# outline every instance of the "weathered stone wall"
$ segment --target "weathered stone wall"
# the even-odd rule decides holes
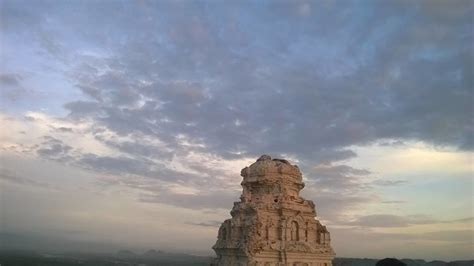
[[[300,190],[304,188],[301,172],[296,165],[291,165],[287,160],[273,159],[269,156],[263,154],[255,163],[241,170],[243,191],[240,202],[235,202],[231,214],[232,218],[223,222],[219,230],[217,241],[213,248],[218,256],[214,265],[223,266],[259,265],[290,266],[331,266],[335,254],[330,245],[330,235],[325,226],[315,219],[316,213],[314,203],[299,196]]]

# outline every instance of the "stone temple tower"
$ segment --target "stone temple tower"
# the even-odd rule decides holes
[[[255,163],[241,170],[243,191],[240,202],[235,202],[231,214],[232,218],[224,221],[220,227],[217,241],[213,248],[218,255],[213,265],[222,266],[331,266],[335,254],[330,244],[330,235],[327,229],[315,218],[316,214],[314,203],[299,196],[299,192],[304,186],[299,168],[282,159],[273,159],[267,155],[263,155]]]

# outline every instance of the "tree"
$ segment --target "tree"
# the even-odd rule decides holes
[[[376,263],[376,266],[406,266],[406,264],[399,260],[394,258],[386,258],[381,260]]]

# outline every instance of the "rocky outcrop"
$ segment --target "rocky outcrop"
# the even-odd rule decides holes
[[[267,155],[263,155],[255,163],[241,170],[243,192],[239,202],[235,202],[231,214],[232,218],[223,222],[219,229],[217,242],[213,247],[218,257],[215,261],[215,265],[222,266],[260,265],[265,266],[331,266],[335,254],[330,245],[330,235],[326,227],[317,220],[314,203],[299,196],[300,190],[304,188],[301,172],[296,165],[291,165],[287,160],[279,159],[273,159]]]

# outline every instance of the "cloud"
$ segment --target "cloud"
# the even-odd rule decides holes
[[[188,224],[197,226],[210,227],[217,227],[217,228],[221,225],[222,221],[208,221],[206,222],[188,222]]]
[[[8,169],[2,168],[0,170],[0,180],[2,180],[13,183],[23,185],[36,187],[45,188],[52,188],[52,185],[48,183],[34,180],[26,177],[18,176],[15,172]]]
[[[188,194],[172,193],[168,191],[164,191],[153,194],[142,194],[140,197],[140,201],[150,203],[157,203],[168,204],[173,206],[180,207],[195,209],[223,209],[228,210],[232,208],[232,203],[239,200],[239,192],[233,191],[228,191],[223,190],[217,191],[202,192],[198,194]]]
[[[67,133],[68,132],[73,132],[73,129],[68,127],[59,127],[54,129],[57,130],[61,132]]]
[[[20,81],[23,79],[18,74],[4,73],[0,73],[0,83],[4,86],[16,86],[20,85]]]
[[[351,8],[351,3],[339,6],[359,20],[350,24],[344,16],[328,16],[326,12],[334,12],[330,4],[318,10],[306,4],[290,5],[288,12],[275,6],[257,15],[240,16],[221,5],[210,5],[205,12],[199,3],[190,8],[170,3],[165,6],[169,12],[162,14],[152,3],[146,10],[134,5],[124,4],[136,14],[144,14],[143,19],[130,19],[130,13],[123,11],[123,5],[108,4],[115,16],[102,16],[99,11],[89,12],[88,18],[94,18],[93,25],[81,15],[72,17],[66,15],[69,7],[55,6],[49,19],[73,27],[70,31],[78,33],[73,37],[60,26],[54,29],[37,11],[45,7],[35,5],[21,12],[17,5],[8,2],[8,8],[23,16],[8,16],[9,31],[21,26],[26,18],[36,21],[35,27],[41,34],[39,45],[50,53],[61,55],[66,47],[82,44],[82,50],[73,53],[75,60],[66,71],[85,98],[64,103],[70,121],[88,121],[119,136],[132,136],[126,141],[112,140],[95,131],[94,137],[105,145],[120,151],[120,156],[86,154],[76,161],[84,167],[117,173],[114,168],[133,174],[148,176],[156,175],[151,164],[167,167],[154,159],[160,156],[166,160],[194,152],[228,159],[256,157],[262,153],[290,156],[299,160],[304,170],[323,163],[327,164],[356,157],[355,152],[347,147],[370,143],[382,138],[396,139],[398,144],[405,140],[417,139],[437,145],[449,145],[468,150],[472,143],[468,100],[472,92],[469,88],[471,62],[468,47],[462,44],[469,18],[469,12],[453,8],[440,13],[436,5],[421,4],[412,9],[412,15],[423,14],[427,20],[412,19],[397,12],[413,4],[374,5],[370,16],[363,16],[364,10]],[[326,187],[367,189],[368,183],[364,169],[345,169],[333,168],[334,173],[320,172],[321,178],[316,177],[317,185]],[[68,147],[57,144],[40,149],[41,156],[65,152]],[[151,145],[142,140],[159,138],[162,145]],[[319,27],[298,27],[302,17],[310,24]],[[279,31],[269,31],[270,21],[281,26]],[[340,31],[324,31],[337,21]],[[254,4],[242,3],[234,8],[246,8]],[[389,181],[375,181],[375,185],[387,185]],[[111,44],[105,52],[103,43]],[[183,9],[191,14],[183,17]]]
[[[105,134],[95,133],[94,138],[100,141],[111,148],[118,150],[125,154],[133,156],[148,158],[155,158],[159,157],[160,159],[168,161],[172,159],[173,153],[167,146],[166,144],[161,142],[156,138],[152,139],[144,137],[135,137],[123,139],[117,138],[111,138],[106,132]]]
[[[417,236],[421,238],[422,239],[440,241],[457,242],[472,243],[472,239],[474,235],[474,231],[470,230],[452,230],[450,231],[441,231],[424,233]]]
[[[469,217],[460,219],[448,220],[441,220],[435,219],[425,215],[415,215],[403,216],[388,214],[376,214],[372,215],[362,216],[354,220],[344,224],[349,225],[367,227],[379,228],[390,227],[406,227],[416,225],[427,225],[431,224],[452,223],[468,223],[472,221],[474,217]]]
[[[134,21],[120,30],[130,33],[138,41],[126,42],[121,46],[112,46],[108,56],[96,57],[92,67],[107,65],[106,72],[77,70],[77,85],[92,101],[77,101],[66,104],[73,117],[88,117],[121,134],[140,132],[149,135],[158,135],[173,145],[175,136],[184,135],[202,143],[208,151],[231,159],[237,152],[242,156],[257,156],[263,151],[276,154],[289,154],[315,161],[344,159],[354,155],[335,153],[342,147],[370,142],[380,138],[418,139],[441,145],[451,145],[465,148],[469,146],[471,129],[465,126],[470,119],[466,114],[469,103],[465,101],[472,92],[462,84],[468,81],[470,75],[462,75],[471,64],[458,65],[453,63],[470,50],[456,42],[439,42],[432,48],[434,54],[446,50],[446,56],[430,58],[413,58],[414,53],[426,51],[418,43],[431,42],[433,35],[414,36],[412,31],[405,33],[401,29],[411,28],[406,23],[417,23],[414,28],[432,30],[430,24],[393,17],[395,12],[376,5],[378,17],[361,21],[354,29],[348,26],[340,30],[349,34],[360,34],[356,40],[367,40],[356,46],[363,62],[354,65],[352,70],[335,79],[307,69],[329,68],[337,71],[330,59],[308,63],[290,48],[318,40],[314,37],[280,39],[283,34],[303,34],[286,32],[290,28],[282,27],[281,33],[265,34],[261,40],[267,45],[264,50],[255,44],[258,40],[254,37],[265,29],[259,27],[238,29],[246,36],[245,45],[233,41],[238,35],[217,34],[235,21],[224,21],[221,27],[209,26],[222,18],[208,15],[189,21],[177,14],[182,7],[172,5],[170,14],[162,17],[162,24],[171,26],[169,31],[155,31],[156,43],[146,40],[131,29],[135,27],[153,28],[145,21]],[[467,17],[462,16],[449,23],[443,24],[443,33],[458,40],[463,33],[462,22]],[[373,19],[382,21],[388,15],[387,22],[369,31],[355,31]],[[328,44],[324,46],[306,47],[306,57],[319,57]],[[288,70],[280,66],[279,58],[293,58]],[[404,50],[392,46],[399,37],[404,39]],[[346,52],[345,42],[341,41],[334,48]],[[270,12],[262,16],[262,20],[275,19],[275,15]],[[439,73],[444,82],[434,80],[432,73]],[[317,22],[323,26],[332,22],[327,18]],[[334,32],[327,39],[344,39]],[[105,25],[113,22],[113,18],[101,18]],[[422,5],[416,12],[424,13],[429,7]],[[211,8],[229,13],[218,4]],[[279,53],[280,57],[268,57],[270,52]],[[112,32],[108,38],[112,41],[118,33]],[[291,18],[282,25],[297,23]],[[388,51],[396,51],[397,57],[388,55]],[[428,64],[427,59],[436,60],[438,64]],[[256,54],[255,60],[243,55]],[[375,48],[370,54],[367,49],[369,45]],[[230,16],[237,21],[245,18]],[[459,66],[460,76],[454,75]],[[82,62],[90,64],[87,56]],[[455,127],[462,130],[447,130]]]
[[[472,240],[472,236],[474,235],[474,231],[470,230],[447,230],[443,231],[435,231],[423,233],[415,234],[397,234],[393,233],[379,234],[379,237],[400,239],[405,241],[410,240],[427,240],[449,242],[459,242],[469,244]]]
[[[302,195],[307,199],[313,200],[315,202],[317,214],[319,218],[325,221],[330,221],[330,224],[338,224],[339,222],[347,220],[347,214],[354,211],[363,211],[368,205],[377,201],[378,197],[372,194],[366,194],[354,193],[346,195],[338,192],[324,192],[316,191],[308,187],[303,190]]]
[[[73,148],[73,147],[63,143],[64,142],[60,140],[50,136],[45,136],[43,137],[44,141],[41,144],[41,145],[36,151],[39,156],[45,158],[63,161],[67,161],[72,159],[69,153]]]
[[[396,186],[405,184],[408,182],[405,180],[377,180],[373,182],[374,185],[381,186]]]
[[[455,220],[446,221],[444,222],[451,223],[459,223],[470,222],[474,221],[474,217],[466,217],[468,218],[464,218]]]
[[[384,214],[379,214],[375,215],[371,215],[359,217],[357,220],[347,224],[368,227],[406,227],[413,224],[421,224],[434,223],[434,220],[421,217],[406,217],[394,215]]]
[[[321,165],[318,165],[312,168],[307,174],[310,180],[315,180],[314,185],[323,189],[331,189],[339,191],[352,191],[352,192],[370,189],[369,181],[371,172],[365,169],[358,169],[351,167],[347,165],[332,165],[325,164]]]
[[[386,201],[382,201],[381,203],[386,204],[401,204],[406,203],[406,201],[396,200],[390,200]]]
[[[23,77],[21,75],[12,73],[0,73],[0,96],[2,97],[2,101],[8,100],[13,102],[17,102],[18,100],[23,99],[28,96],[28,90],[23,87],[22,84]]]
[[[146,176],[150,175],[150,170],[147,162],[131,158],[121,157],[99,156],[92,154],[85,154],[79,159],[78,163],[83,166],[99,172],[105,172],[113,174],[132,174]]]

